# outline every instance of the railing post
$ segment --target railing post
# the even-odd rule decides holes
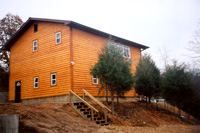
[[[94,114],[93,109],[91,109],[92,121],[94,121]]]
[[[69,91],[69,103],[71,106],[71,91]]]
[[[104,108],[104,112],[105,118],[106,124],[107,122],[107,112],[106,108]]]
[[[83,98],[85,101],[85,92],[83,90]]]

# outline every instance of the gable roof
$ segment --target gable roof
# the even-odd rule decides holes
[[[3,48],[5,50],[10,50],[11,46],[21,37],[34,22],[46,22],[59,23],[63,24],[67,26],[72,26],[70,27],[75,28],[93,34],[107,38],[111,37],[114,40],[118,42],[133,46],[139,48],[143,49],[144,50],[150,47],[144,45],[133,42],[116,36],[109,34],[93,28],[77,23],[73,21],[63,20],[50,19],[38,18],[32,18],[30,17],[20,28],[6,43]]]

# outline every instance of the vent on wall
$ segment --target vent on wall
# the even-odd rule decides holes
[[[36,24],[34,24],[34,32],[37,32],[38,28],[38,25]]]
[[[129,59],[128,61],[132,66],[132,62],[133,63],[131,59]]]

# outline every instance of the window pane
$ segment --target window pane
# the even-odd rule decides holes
[[[123,46],[119,45],[117,45],[117,46],[120,51],[120,53],[121,51],[123,55],[123,48],[124,50]]]
[[[55,74],[52,75],[52,80],[56,78]]]
[[[130,47],[124,47],[124,56],[129,58],[130,56]]]
[[[38,83],[35,83],[35,88],[38,88]]]
[[[38,78],[35,78],[35,82],[38,82]]]
[[[59,43],[60,43],[60,38],[56,39],[56,42]]]
[[[56,36],[56,38],[60,38],[60,33],[57,33]]]
[[[124,51],[124,55],[125,57],[129,57],[129,52],[126,48]]]
[[[97,79],[93,79],[93,83],[97,83]]]
[[[98,76],[97,75],[93,75],[93,84],[97,84],[98,82]]]
[[[55,85],[56,84],[56,80],[52,80],[52,85]]]

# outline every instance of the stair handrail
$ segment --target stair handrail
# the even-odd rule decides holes
[[[71,93],[74,95],[88,106],[92,109],[97,112],[100,112],[98,110],[91,105],[86,101],[79,96],[71,90],[69,90],[69,102],[71,105]]]
[[[102,103],[97,99],[85,90],[83,88],[83,92],[89,96],[89,97],[103,108],[108,110],[109,112],[113,112],[111,110]]]

